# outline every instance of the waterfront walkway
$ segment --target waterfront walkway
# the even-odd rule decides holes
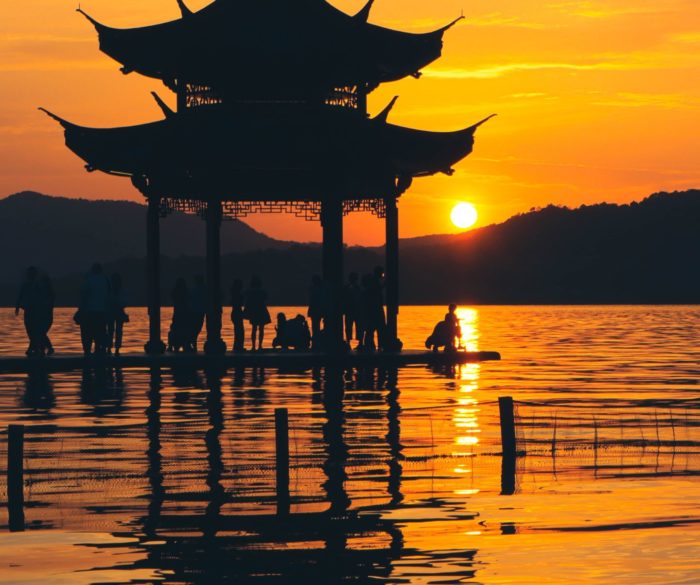
[[[220,367],[262,367],[301,370],[317,367],[333,366],[348,367],[397,367],[410,365],[441,366],[448,366],[485,361],[501,360],[498,352],[470,352],[460,351],[448,353],[440,352],[436,353],[423,351],[405,351],[394,353],[368,353],[326,354],[319,353],[262,351],[258,352],[230,353],[220,356],[182,353],[153,356],[136,353],[129,353],[118,356],[94,356],[86,359],[82,354],[69,354],[38,358],[31,358],[16,356],[0,357],[0,373],[22,373],[37,370],[56,372],[96,367],[108,367],[131,368],[187,366],[195,368]]]

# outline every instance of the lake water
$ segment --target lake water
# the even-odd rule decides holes
[[[416,366],[394,370],[281,372],[271,369],[214,371],[117,369],[42,375],[0,374],[0,430],[15,422],[26,426],[24,532],[10,532],[7,507],[0,508],[0,583],[36,584],[149,583],[286,583],[681,584],[700,583],[700,308],[663,307],[480,307],[460,309],[466,348],[501,351],[503,360],[438,371]],[[288,514],[276,514],[274,408],[289,408],[291,505]],[[502,462],[497,398],[502,395],[514,397],[520,456],[513,470]],[[445,307],[405,307],[401,315],[401,334],[407,348],[419,348]],[[21,320],[4,309],[0,313],[0,355],[19,354],[24,348]],[[71,311],[60,310],[52,336],[58,351],[78,352],[79,342]],[[146,337],[145,311],[134,308],[125,335],[125,351],[138,351]],[[0,478],[0,499],[7,501],[5,474]],[[6,459],[6,442],[2,436],[0,458]]]

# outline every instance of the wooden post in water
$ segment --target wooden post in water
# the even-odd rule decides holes
[[[515,477],[516,443],[514,413],[514,405],[512,397],[499,397],[499,404],[502,450],[501,495],[512,495],[515,491]]]
[[[288,514],[290,503],[289,482],[289,434],[288,411],[286,408],[279,408],[275,410],[275,432],[276,454],[276,483],[277,505],[278,514]]]
[[[7,481],[9,525],[11,531],[24,531],[24,472],[23,468],[24,450],[24,425],[10,425],[8,428],[8,450]]]
[[[499,397],[500,425],[501,429],[502,451],[504,456],[508,456],[516,457],[516,440],[514,414],[514,403],[512,397]]]

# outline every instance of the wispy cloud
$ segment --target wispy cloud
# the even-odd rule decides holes
[[[106,59],[61,59],[49,60],[42,58],[41,59],[10,62],[0,62],[0,72],[4,73],[21,72],[37,72],[60,71],[67,70],[72,71],[79,70],[83,71],[90,70],[100,70],[115,69],[114,65]]]
[[[476,16],[471,16],[467,15],[465,22],[465,26],[487,27],[521,28],[539,30],[552,28],[552,26],[537,22],[522,20],[514,16],[507,16],[499,12]]]
[[[700,97],[684,94],[658,94],[642,93],[620,92],[608,98],[593,102],[594,105],[598,105],[616,107],[649,107],[675,109],[687,108],[694,109],[700,108]]]
[[[538,63],[512,63],[472,69],[460,68],[443,69],[439,68],[429,68],[424,71],[424,75],[429,78],[444,79],[489,79],[501,77],[507,74],[528,71],[562,70],[575,71],[593,71],[606,70],[610,71],[636,69],[643,68],[642,66],[627,63],[617,62],[577,63],[555,62],[540,62]]]
[[[577,169],[585,171],[607,171],[625,173],[641,173],[658,175],[687,177],[689,176],[700,177],[700,171],[692,168],[655,168],[631,166],[613,165],[605,165],[585,163],[527,159],[509,156],[498,158],[492,158],[473,156],[469,160],[473,162],[478,162],[505,165],[541,167],[571,169]]]
[[[687,32],[675,34],[670,37],[672,41],[677,42],[689,44],[695,44],[700,43],[700,32]]]
[[[572,1],[550,4],[548,7],[565,13],[569,15],[593,19],[602,19],[643,14],[655,14],[672,12],[668,5],[661,2],[657,2],[644,5],[639,4],[635,5],[616,6],[609,0],[602,1],[584,0],[572,0]]]

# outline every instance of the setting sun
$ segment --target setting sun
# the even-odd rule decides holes
[[[457,204],[453,209],[451,213],[451,220],[456,227],[462,229],[467,229],[473,226],[477,222],[478,214],[474,204],[463,202]]]

